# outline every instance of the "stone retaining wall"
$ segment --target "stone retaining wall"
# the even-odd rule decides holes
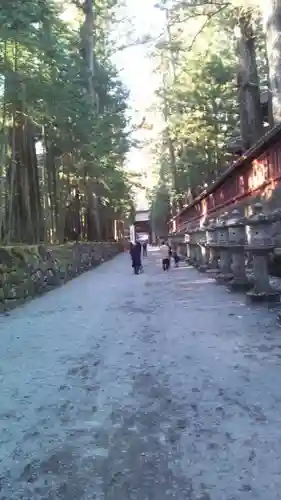
[[[40,295],[55,287],[59,286],[63,284],[84,272],[97,266],[103,262],[112,258],[124,249],[120,243],[87,243],[82,243],[69,243],[64,245],[52,246],[37,245],[31,246],[6,246],[0,247],[0,312],[3,312],[27,300]]]

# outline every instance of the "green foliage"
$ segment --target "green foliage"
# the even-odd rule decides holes
[[[162,111],[165,124],[158,150],[159,176],[159,184],[152,194],[152,206],[156,219],[167,219],[171,207],[178,208],[189,202],[225,170],[231,160],[231,155],[228,147],[231,140],[235,139],[240,133],[239,127],[238,102],[236,79],[238,64],[234,31],[239,10],[236,3],[232,4],[221,2],[182,2],[174,0],[168,3],[164,1],[160,4],[167,12],[167,25],[163,41],[158,42],[155,48],[155,57],[159,61],[158,70],[162,77],[163,84],[158,91],[158,99],[159,107]],[[266,80],[266,73],[264,36],[261,29],[259,16],[255,16],[259,67],[262,83]],[[169,164],[169,173],[164,180],[162,175],[163,161]],[[170,202],[161,203],[163,192],[168,193]]]
[[[124,170],[124,163],[130,144],[126,114],[128,96],[120,81],[109,57],[111,48],[107,34],[116,2],[108,0],[98,0],[96,7],[94,56],[95,64],[94,86],[98,99],[98,107],[89,101],[88,88],[89,72],[84,58],[80,32],[83,19],[82,12],[77,12],[78,25],[74,26],[62,21],[63,6],[50,0],[26,0],[20,3],[11,0],[2,2],[0,16],[0,47],[1,103],[0,118],[2,123],[1,132],[1,143],[2,149],[0,170],[7,178],[6,190],[9,190],[10,162],[13,147],[10,138],[15,115],[21,115],[26,122],[32,124],[34,136],[41,143],[45,151],[46,145],[53,150],[57,180],[62,179],[61,187],[66,193],[71,191],[72,187],[78,185],[82,203],[86,205],[89,194],[89,181],[99,185],[98,194],[101,205],[109,207],[112,213],[117,213],[121,216],[131,210],[130,181]],[[45,179],[49,176],[48,165],[45,164],[46,171],[40,184],[42,208],[46,189]],[[6,218],[2,223],[2,234],[8,231]],[[59,197],[59,192],[48,193],[55,199]],[[72,2],[79,7],[83,7],[84,2]]]

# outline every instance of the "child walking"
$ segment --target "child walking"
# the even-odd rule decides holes
[[[170,267],[170,263],[171,251],[169,245],[163,241],[160,247],[160,256],[161,254],[162,265],[163,271],[168,271]]]

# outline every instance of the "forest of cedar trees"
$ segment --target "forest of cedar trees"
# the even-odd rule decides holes
[[[161,235],[166,233],[167,221],[215,180],[236,159],[272,127],[281,122],[281,0],[171,0],[160,0],[157,7],[165,13],[166,24],[164,33],[154,44],[154,56],[157,63],[156,71],[161,74],[161,83],[157,92],[158,108],[162,113],[164,124],[163,130],[154,146],[155,174],[157,181],[150,195],[153,225]]]
[[[59,0],[2,0],[0,11],[0,185],[0,244],[24,243],[31,244],[40,242],[61,243],[70,239],[109,240],[114,239],[114,222],[126,219],[132,211],[131,183],[124,169],[124,160],[130,145],[130,140],[126,115],[127,103],[127,94],[121,83],[110,57],[112,49],[108,35],[114,22],[115,0],[67,0],[61,4]],[[76,22],[63,21],[66,9],[74,9]]]
[[[128,220],[133,212],[133,181],[126,168],[126,156],[132,145],[131,125],[128,119],[128,95],[112,62],[115,48],[110,35],[116,27],[116,9],[122,6],[123,0],[35,0],[2,0],[0,12],[0,240],[2,245],[17,243],[32,244],[41,242],[60,243],[73,239],[96,241],[111,240],[116,236],[117,221]],[[153,224],[163,228],[171,216],[217,178],[235,157],[248,148],[271,127],[279,123],[281,114],[281,0],[268,0],[264,6],[253,0],[160,0],[156,6],[165,18],[164,28],[160,36],[149,33],[146,41],[160,84],[155,96],[157,112],[161,114],[164,127],[153,143],[154,188],[149,191]],[[65,9],[75,9],[75,24],[64,20]]]

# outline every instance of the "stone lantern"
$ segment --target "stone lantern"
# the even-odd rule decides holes
[[[193,232],[194,246],[195,244],[194,250],[195,260],[194,265],[195,267],[199,267],[200,266],[201,258],[201,250],[199,242],[200,238],[200,234],[199,229],[197,226],[196,228],[194,228]]]
[[[269,258],[269,273],[280,277],[281,261],[281,209],[276,209],[270,214],[270,218],[272,218],[272,223],[269,227],[270,232],[269,233],[272,238],[274,246],[274,250],[270,253]]]
[[[233,278],[228,284],[229,288],[234,291],[239,291],[248,290],[251,286],[249,281],[246,275],[245,256],[245,243],[246,239],[245,232],[245,220],[240,214],[238,210],[233,210],[230,217],[227,222],[228,231],[229,249],[231,253],[232,257],[232,263],[231,267],[233,274]]]
[[[274,243],[272,238],[269,233],[269,226],[272,222],[271,218],[263,213],[263,209],[262,204],[258,203],[253,206],[253,215],[247,219],[247,251],[251,254],[253,262],[253,288],[246,295],[254,301],[280,301],[280,293],[271,287],[269,278],[268,265],[269,254],[274,250]]]
[[[209,251],[209,256],[208,269],[211,270],[217,270],[218,268],[218,261],[217,242],[216,229],[216,225],[215,221],[211,218],[207,227],[206,234],[206,246],[208,247]]]
[[[196,235],[196,231],[194,228],[190,228],[189,231],[189,249],[190,257],[189,261],[191,265],[195,266],[196,265],[197,253],[196,247],[197,247]]]
[[[191,263],[191,256],[190,239],[191,238],[190,235],[189,229],[188,226],[184,237],[184,241],[186,245],[186,261],[189,263]]]
[[[209,252],[209,248],[207,245],[207,236],[206,234],[207,230],[207,226],[204,222],[200,228],[201,230],[201,238],[200,242],[201,248],[201,257],[202,261],[200,266],[199,269],[200,272],[206,272],[208,268],[208,265],[210,257]]]
[[[204,248],[203,246],[205,242],[205,228],[201,226],[196,229],[196,240],[197,244],[196,251],[196,267],[200,270],[203,264],[203,258]]]
[[[229,214],[225,213],[218,219],[216,227],[217,227],[217,247],[219,254],[220,258],[219,263],[219,271],[216,277],[217,283],[223,284],[229,282],[233,277],[233,273],[231,267],[231,254],[229,246],[229,233],[227,224],[228,216]]]

